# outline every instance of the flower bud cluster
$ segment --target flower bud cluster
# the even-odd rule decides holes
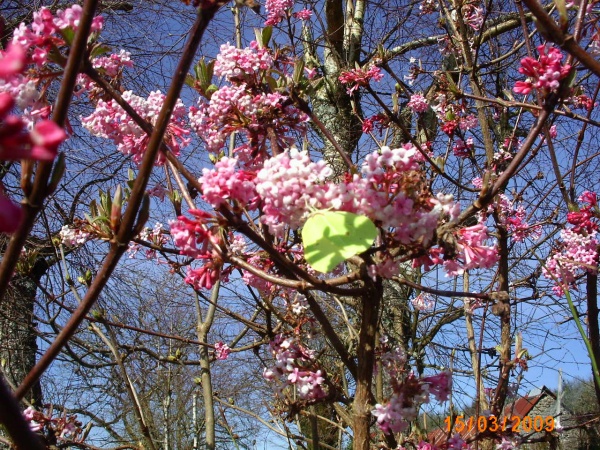
[[[83,442],[83,436],[82,424],[75,415],[62,414],[60,417],[52,418],[51,413],[47,414],[36,410],[32,407],[29,407],[23,411],[23,416],[28,423],[31,430],[35,432],[44,432],[45,435],[55,436],[62,440],[67,439],[72,442]]]
[[[299,397],[304,400],[317,400],[327,396],[325,385],[325,376],[324,372],[316,367],[316,363],[314,355],[314,351],[308,349],[301,345],[295,337],[278,334],[270,344],[271,351],[275,359],[275,363],[272,367],[264,369],[263,374],[264,378],[269,381],[280,379],[283,383],[282,389],[287,386],[295,386]]]
[[[516,93],[525,94],[529,94],[534,88],[543,94],[551,92],[557,92],[560,85],[560,81],[566,78],[569,74],[571,70],[571,65],[563,65],[561,62],[564,56],[561,51],[549,44],[543,44],[537,47],[540,56],[538,61],[530,57],[526,57],[521,60],[521,67],[518,72],[528,77],[526,81],[517,81],[513,89]]]
[[[343,84],[348,85],[347,92],[350,96],[361,87],[365,87],[368,86],[371,80],[376,81],[381,81],[383,78],[380,68],[374,65],[371,65],[366,68],[358,68],[347,71],[343,71],[339,77],[339,81]]]

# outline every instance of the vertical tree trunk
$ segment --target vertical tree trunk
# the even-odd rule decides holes
[[[597,274],[588,273],[586,281],[586,290],[588,313],[588,334],[590,343],[592,350],[592,356],[595,360],[596,364],[600,364],[600,329],[598,320],[599,316],[599,312],[597,300],[597,284],[598,278]],[[597,403],[600,407],[600,386],[597,381],[597,378],[600,374],[593,374],[594,385],[595,389]]]
[[[510,318],[511,314],[510,303],[510,299],[508,295],[509,283],[508,238],[508,234],[506,228],[496,219],[498,226],[498,248],[499,256],[498,277],[499,291],[507,294],[498,299],[491,311],[500,318],[501,326],[500,378],[498,384],[491,407],[493,415],[500,416],[504,404],[507,396],[510,371],[512,367],[511,348],[512,343]]]
[[[0,362],[2,373],[11,387],[16,388],[35,364],[37,349],[37,333],[35,329],[34,310],[38,279],[26,276],[15,275],[11,282],[6,296],[0,303]],[[38,381],[30,392],[25,397],[35,405],[40,405],[42,400],[41,386]]]
[[[210,357],[208,349],[205,345],[199,345],[199,359],[201,371],[202,388],[202,392],[204,404],[205,432],[205,450],[214,450],[216,445],[216,425],[214,411],[213,393],[210,363]],[[216,310],[217,299],[219,298],[220,284],[218,280],[213,287],[211,295],[211,303],[208,308],[204,320],[198,296],[196,296],[197,326],[197,334],[199,342],[207,342],[208,338],[208,334],[212,326]]]
[[[361,324],[358,349],[358,366],[355,397],[353,406],[354,410],[354,450],[370,450],[370,430],[371,408],[370,402],[373,374],[377,328],[380,307],[383,295],[383,284],[379,278],[362,298],[362,305]]]

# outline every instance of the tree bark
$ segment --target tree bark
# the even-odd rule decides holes
[[[36,363],[37,348],[37,332],[35,328],[34,313],[38,277],[34,278],[27,276],[15,275],[9,286],[4,302],[0,302],[0,361],[2,373],[10,386],[14,389],[18,386]],[[26,399],[34,405],[40,405],[42,401],[42,393],[39,381],[26,395]]]
[[[376,338],[380,307],[383,295],[383,286],[380,278],[372,285],[367,294],[362,297],[361,327],[359,337],[358,356],[358,369],[356,383],[356,392],[353,406],[354,412],[354,450],[370,450],[370,426],[372,405],[370,404],[375,353]]]

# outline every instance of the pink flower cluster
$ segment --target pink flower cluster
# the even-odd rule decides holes
[[[279,24],[281,21],[287,17],[287,10],[294,6],[294,0],[265,0],[265,8],[268,14],[267,19],[265,23],[266,26],[271,26]]]
[[[79,26],[83,11],[81,6],[76,4],[65,10],[58,10],[54,23],[60,30],[70,28],[76,30]],[[93,19],[91,30],[93,32],[98,32],[102,29],[103,23],[103,19],[100,15]]]
[[[82,8],[78,4],[64,10],[58,10],[55,17],[48,8],[43,7],[38,11],[33,13],[33,22],[28,26],[22,22],[14,32],[13,39],[13,43],[17,43],[27,50],[33,50],[31,57],[33,62],[41,66],[47,62],[48,53],[54,49],[64,44],[64,38],[60,36],[59,31],[69,28],[75,31],[79,25],[82,13]],[[103,19],[100,15],[93,19],[92,28],[92,32],[98,32],[102,29]]]
[[[429,105],[427,101],[423,95],[419,94],[412,94],[409,102],[407,105],[413,112],[417,113],[421,113],[426,111],[429,109]]]
[[[216,234],[207,225],[207,221],[213,217],[201,210],[191,209],[188,212],[193,215],[195,219],[190,219],[184,216],[179,216],[177,221],[170,222],[170,231],[175,246],[179,248],[181,254],[189,256],[202,261],[202,266],[198,268],[188,267],[185,282],[191,285],[196,289],[211,289],[217,280],[223,275],[221,272],[223,264],[221,258],[215,248],[215,245],[219,245],[221,238]]]
[[[239,49],[229,44],[222,44],[214,66],[214,75],[225,77],[228,81],[237,80],[243,80],[248,76],[257,76],[259,71],[264,71],[270,69],[273,63],[272,57],[268,49],[259,47],[256,41],[252,41],[249,48]]]
[[[409,423],[417,418],[417,409],[420,404],[429,403],[431,394],[439,401],[446,401],[451,390],[452,380],[449,372],[443,372],[437,375],[419,379],[411,372],[402,380],[397,378],[397,373],[393,374],[391,381],[392,383],[393,392],[389,400],[386,404],[376,404],[372,414],[376,417],[379,428],[386,433],[400,433],[407,429]]]
[[[270,282],[248,271],[244,270],[243,273],[243,281],[249,286],[253,287],[263,294],[271,294],[279,288]],[[274,265],[271,260],[267,258],[259,252],[250,256],[247,261],[248,263],[264,272],[269,273],[272,269]]]
[[[270,232],[278,236],[282,236],[286,225],[293,229],[299,228],[306,219],[311,208],[324,208],[325,182],[333,173],[332,169],[323,161],[315,163],[311,161],[307,153],[298,151],[295,147],[264,162],[263,168],[256,174],[256,191],[262,200],[263,210],[262,222],[269,227]]]
[[[516,93],[525,94],[530,93],[532,89],[537,89],[540,93],[545,94],[557,91],[560,85],[560,81],[567,77],[571,70],[571,65],[562,65],[563,55],[561,51],[549,44],[545,44],[537,47],[538,52],[540,56],[538,61],[530,57],[526,57],[521,60],[521,67],[518,72],[528,77],[526,81],[517,81],[513,89]]]
[[[422,311],[427,311],[432,309],[434,305],[434,301],[432,295],[427,293],[421,293],[416,297],[410,300],[415,310]]]
[[[255,183],[254,182],[255,174],[251,172],[243,170],[236,170],[237,162],[236,158],[224,157],[216,163],[214,169],[203,168],[203,175],[199,180],[202,185],[202,198],[215,208],[228,201],[234,201],[239,203],[249,210],[253,209],[252,205],[256,199]]]
[[[79,227],[73,227],[68,225],[64,225],[59,233],[62,244],[72,247],[83,245],[90,238],[91,234],[88,232],[83,230]]]
[[[131,60],[131,54],[121,49],[119,53],[115,53],[104,56],[95,57],[91,61],[93,68],[97,69],[99,73],[113,82],[121,77],[122,72],[125,67],[133,67],[133,63]],[[75,93],[78,96],[87,91],[91,99],[98,96],[104,94],[103,89],[97,86],[87,75],[80,73],[77,78],[77,84],[79,88]]]
[[[236,169],[236,159],[224,158],[211,170],[205,169],[202,179],[204,199],[217,208],[225,201],[232,202],[235,208],[242,206],[249,210],[260,207],[262,214],[260,219],[274,236],[283,237],[288,229],[294,230],[301,227],[312,210],[319,209],[330,209],[366,215],[388,233],[389,244],[423,248],[431,244],[436,228],[441,220],[451,220],[459,215],[459,207],[450,196],[439,194],[433,197],[420,172],[423,156],[411,143],[396,149],[386,147],[365,157],[360,174],[348,175],[345,180],[337,182],[328,181],[333,171],[324,161],[312,162],[308,154],[293,148],[267,160],[254,176],[252,172]],[[495,248],[484,246],[488,231],[482,224],[457,231],[455,252],[444,255],[444,248],[430,249],[430,255],[418,260],[418,264],[443,264],[451,275],[456,275],[466,269],[492,266],[497,260]],[[374,270],[374,274],[390,277],[397,273],[398,265],[391,260],[384,260]]]
[[[175,246],[179,248],[182,255],[190,256],[196,259],[209,259],[212,253],[212,240],[217,238],[208,227],[204,221],[213,217],[203,211],[190,208],[189,213],[193,215],[195,219],[190,219],[184,216],[179,216],[177,221],[170,222],[170,232]]]
[[[347,71],[343,71],[339,77],[340,82],[345,85],[349,85],[346,92],[351,95],[361,87],[368,86],[371,80],[376,81],[383,79],[383,74],[378,66],[372,65],[367,68],[358,68]]]
[[[231,352],[231,350],[228,345],[220,341],[214,344],[214,351],[216,359],[221,360],[226,360]]]
[[[273,381],[279,378],[283,383],[282,388],[289,385],[296,386],[299,397],[304,400],[317,400],[328,396],[324,387],[326,383],[325,376],[322,370],[316,368],[316,362],[314,358],[314,351],[308,349],[301,345],[295,337],[278,334],[270,344],[271,351],[275,359],[275,364],[270,368],[265,368],[263,372],[264,378],[269,381]]]
[[[512,234],[511,236],[514,241],[518,242],[522,242],[529,237],[535,240],[539,239],[542,233],[542,229],[541,225],[530,225],[525,222],[526,214],[525,209],[521,206],[512,211],[514,213],[507,216],[506,221],[509,230]]]
[[[598,225],[596,221],[598,217],[598,206],[596,193],[587,191],[579,197],[579,201],[588,204],[578,211],[570,212],[567,216],[567,220],[574,227],[561,230],[561,242],[546,262],[543,273],[546,278],[553,279],[556,284],[552,290],[558,295],[562,295],[567,288],[577,289],[575,284],[578,274],[587,272],[596,273],[599,260],[598,249],[600,242],[597,237]]]
[[[297,12],[293,14],[293,17],[304,21],[309,20],[312,16],[312,11],[309,9],[301,9],[303,10]]]
[[[377,124],[379,132],[381,132],[389,127],[389,119],[385,115],[381,114],[377,114],[363,120],[362,129],[363,133],[368,133],[372,132],[376,124]]]
[[[484,22],[484,13],[483,8],[472,5],[467,5],[463,11],[464,20],[473,30],[478,31],[480,30]]]
[[[501,194],[496,205],[497,210],[502,223],[506,226],[508,231],[512,233],[511,238],[516,242],[523,242],[525,239],[530,238],[536,240],[540,238],[542,233],[542,228],[540,224],[531,225],[526,222],[526,212],[523,206],[516,206],[506,195]]]
[[[75,415],[61,414],[61,417],[54,418],[41,412],[36,410],[32,407],[29,407],[22,412],[25,419],[29,424],[30,429],[35,432],[39,432],[43,430],[45,435],[47,433],[60,439],[67,439],[73,442],[82,442],[82,425]]]
[[[140,163],[147,147],[149,137],[114,100],[109,101],[99,100],[93,113],[86,117],[81,118],[83,126],[93,135],[111,140],[117,145],[117,149],[127,155],[132,155],[133,162]],[[190,140],[187,136],[190,132],[187,128],[186,117],[187,111],[180,99],[174,109],[164,138],[165,142],[175,155],[179,155],[181,149],[189,144]],[[128,102],[139,115],[154,126],[166,96],[159,91],[151,92],[147,99],[138,96],[127,90],[121,95]],[[164,156],[160,155],[157,159],[157,164],[163,164]]]
[[[252,43],[250,47],[242,50],[236,49],[229,45],[222,46],[215,65],[215,73],[226,77],[231,84],[224,86],[212,94],[208,102],[202,99],[197,107],[190,108],[190,125],[206,143],[209,151],[218,153],[229,136],[236,131],[245,142],[234,150],[234,154],[248,164],[268,157],[267,145],[287,147],[293,140],[287,136],[292,129],[302,133],[306,131],[304,124],[309,118],[294,106],[287,95],[279,92],[273,92],[264,81],[265,71],[275,63],[267,49],[260,49],[256,43]]]
[[[459,138],[457,138],[453,145],[453,153],[456,157],[465,158],[472,156],[474,151],[474,143],[473,138],[467,138],[466,142]]]
[[[499,256],[495,247],[489,247],[485,245],[488,235],[487,228],[482,224],[478,224],[473,226],[460,229],[456,240],[458,252],[454,259],[445,261],[444,266],[449,275],[460,275],[466,270],[478,268],[491,268],[498,260]]]
[[[441,241],[439,247],[430,248],[428,254],[413,260],[413,267],[418,267],[424,265],[426,270],[437,264],[443,265],[448,276],[457,276],[462,274],[466,270],[478,268],[490,268],[497,262],[499,257],[496,248],[485,245],[488,235],[487,228],[481,223],[476,225],[460,229],[452,238],[453,242],[449,242]]]

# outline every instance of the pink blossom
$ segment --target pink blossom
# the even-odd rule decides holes
[[[295,337],[278,334],[270,344],[271,351],[275,359],[275,364],[272,368],[264,368],[263,377],[270,382],[280,377],[285,384],[296,386],[298,395],[301,399],[316,400],[326,397],[327,393],[324,387],[326,383],[325,373],[320,369],[316,368],[316,362],[314,358],[314,352],[306,348],[299,343]]]
[[[59,233],[62,243],[66,245],[71,247],[83,245],[90,237],[90,233],[87,232],[78,228],[72,227],[68,225],[64,225]]]
[[[180,250],[181,254],[187,255],[199,259],[205,259],[210,257],[212,232],[208,228],[206,222],[211,216],[204,212],[199,210],[189,210],[190,214],[194,215],[195,219],[189,219],[184,216],[179,216],[177,221],[172,221],[170,224],[171,230],[170,230],[174,243]]]
[[[371,80],[378,81],[384,78],[380,68],[372,64],[368,69],[360,68],[342,72],[338,79],[342,84],[349,85],[347,92],[350,96],[361,87],[368,86]]]
[[[21,45],[13,43],[9,43],[6,50],[0,51],[0,78],[7,80],[22,72],[25,68],[27,56],[25,50]]]
[[[379,428],[386,434],[393,433],[400,433],[407,429],[409,422],[415,419],[417,414],[415,406],[404,406],[404,399],[402,395],[398,396],[394,395],[387,404],[383,405],[378,403],[372,411],[373,416],[375,416]]]
[[[462,131],[466,131],[472,129],[477,128],[479,124],[478,120],[476,116],[472,114],[459,118],[459,127]]]
[[[426,111],[429,109],[429,105],[426,99],[420,94],[413,94],[410,99],[409,103],[406,105],[416,113],[421,113]]]
[[[259,47],[256,41],[252,41],[249,48],[239,49],[229,44],[222,44],[218,55],[215,62],[214,70],[215,76],[222,76],[229,80],[236,79],[248,75],[253,75],[260,70],[267,70],[272,66],[273,60],[268,49]]]
[[[464,20],[473,30],[478,31],[480,30],[484,22],[484,15],[483,8],[472,5],[467,5],[466,10],[464,14]]]
[[[153,196],[163,201],[168,192],[167,191],[163,185],[159,183],[160,184],[157,184],[152,188],[147,191],[147,195]]]
[[[307,217],[311,206],[317,208],[326,207],[319,200],[323,195],[323,187],[319,184],[326,180],[334,172],[323,160],[313,164],[306,152],[301,152],[293,148],[266,161],[263,167],[256,175],[256,191],[262,200],[263,204],[263,213],[262,222],[269,226],[271,233],[280,236],[286,223],[293,229],[298,228]]]
[[[286,142],[286,135],[292,130],[297,130],[303,133],[306,131],[304,124],[309,118],[290,103],[285,95],[275,92],[254,92],[254,88],[244,83],[233,85],[225,85],[213,94],[208,103],[201,101],[198,108],[190,108],[189,116],[192,127],[206,143],[209,151],[218,153],[231,133],[238,131],[250,141],[252,157],[256,157],[259,148],[264,148],[267,138],[269,129],[282,140]],[[241,150],[246,147],[242,146],[236,149],[236,156],[240,156]]]
[[[593,273],[597,272],[598,256],[597,250],[599,243],[596,237],[598,233],[594,230],[588,231],[583,228],[574,229],[565,229],[561,231],[561,242],[548,259],[542,272],[545,277],[553,280],[556,284],[554,290],[557,295],[563,294],[565,289],[571,287],[575,287],[575,282],[577,274],[581,272],[588,272]]]
[[[79,26],[83,11],[82,7],[76,4],[69,8],[57,11],[56,17],[53,22],[56,27],[60,29],[71,28],[75,31]],[[101,30],[103,25],[103,18],[100,16],[96,16],[93,20],[91,28],[92,32],[96,32]]]
[[[570,65],[562,65],[563,54],[552,45],[539,45],[537,49],[540,56],[538,62],[531,57],[526,57],[521,60],[521,67],[518,72],[528,77],[526,81],[517,81],[513,90],[518,93],[527,94],[533,89],[537,89],[543,93],[552,92],[556,92],[560,85],[560,81],[567,77],[572,69]]]
[[[2,194],[0,194],[0,233],[13,233],[19,228],[23,215],[21,208]]]
[[[453,145],[453,153],[456,157],[465,158],[469,157],[473,155],[474,147],[473,138],[468,138],[466,142],[459,138],[457,138]]]
[[[422,293],[416,297],[410,300],[416,310],[420,311],[424,311],[431,310],[434,304],[434,301],[431,295],[432,294]]]
[[[568,99],[572,103],[574,108],[579,108],[584,109],[587,111],[591,111],[596,104],[593,101],[589,96],[585,95],[578,95],[580,96],[575,96]]]
[[[471,448],[462,438],[459,433],[456,433],[452,438],[448,439],[447,443],[448,447],[447,446],[448,450],[471,450]]]
[[[202,185],[202,196],[211,205],[216,208],[228,200],[232,200],[237,202],[252,210],[251,204],[255,201],[256,194],[254,180],[256,174],[241,170],[236,170],[237,159],[233,158],[224,157],[215,164],[215,169],[203,169],[203,175],[199,180]]]
[[[520,448],[521,441],[518,436],[509,436],[503,435],[500,443],[496,444],[496,450],[515,450]]]
[[[317,74],[317,72],[316,68],[312,68],[304,67],[304,70],[306,73],[307,78],[310,80],[314,79]]]
[[[301,20],[305,21],[310,19],[312,15],[312,11],[309,9],[304,9],[302,10],[297,12],[293,14],[294,17]]]
[[[43,414],[37,411],[31,406],[23,411],[23,415],[26,420],[29,424],[30,429],[34,432],[40,431],[44,426],[38,421],[43,417]]]
[[[211,289],[219,278],[220,274],[220,265],[215,261],[207,260],[204,265],[196,269],[188,267],[184,281],[188,284],[192,285],[196,290],[205,289]]]
[[[114,100],[107,102],[99,100],[93,113],[87,117],[81,119],[83,126],[93,135],[111,140],[117,145],[117,149],[123,153],[132,156],[133,162],[140,163],[146,150],[149,139],[147,135]],[[187,111],[181,100],[178,100],[172,114],[165,136],[165,141],[175,155],[179,155],[181,149],[189,144],[190,140],[187,136],[189,132],[185,119]],[[159,91],[151,92],[147,99],[135,95],[130,91],[125,91],[122,96],[142,118],[155,125],[166,96]],[[164,156],[159,156],[156,163],[161,165],[164,160]]]
[[[594,192],[588,191],[584,191],[582,195],[578,198],[578,201],[585,203],[586,203],[590,206],[593,207],[597,205],[597,194]]]
[[[294,0],[265,0],[265,8],[268,14],[267,19],[265,23],[266,26],[271,26],[279,24],[287,15],[287,9],[294,7]]]
[[[119,53],[114,53],[107,56],[96,57],[92,61],[92,66],[97,69],[101,69],[104,74],[112,78],[116,77],[122,69],[124,67],[133,67],[133,63],[131,60],[131,53],[121,49]]]
[[[429,392],[433,394],[438,401],[442,402],[447,401],[449,396],[451,392],[452,382],[452,378],[451,373],[446,371],[447,372],[442,372],[436,375],[422,378],[421,381],[429,385]]]
[[[214,347],[215,353],[215,357],[219,360],[226,360],[231,352],[231,350],[228,345],[220,341],[216,343],[215,343]]]

